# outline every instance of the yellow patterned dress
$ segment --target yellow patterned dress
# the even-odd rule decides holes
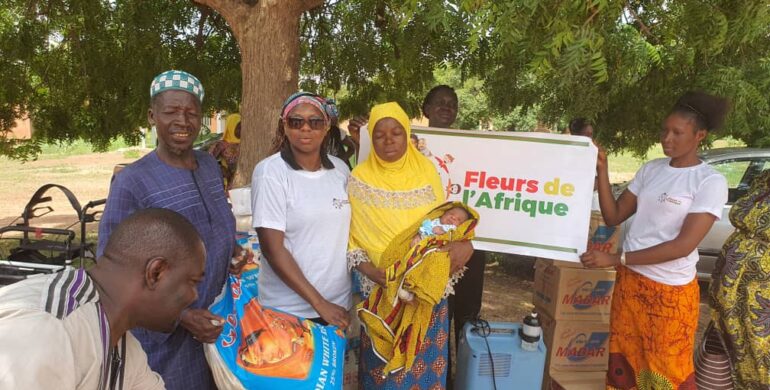
[[[737,201],[733,206],[730,213],[730,219],[736,230],[725,242],[714,271],[710,294],[712,309],[711,313],[716,327],[721,335],[733,368],[733,381],[736,389],[770,389],[770,251],[770,170],[765,170],[754,182],[748,194]]]

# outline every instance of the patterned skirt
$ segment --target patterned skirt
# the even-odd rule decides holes
[[[399,389],[434,390],[446,388],[449,331],[448,310],[447,300],[445,298],[434,308],[430,323],[428,332],[413,365],[410,370],[402,370],[387,377],[383,377],[384,362],[378,358],[365,331],[361,330],[361,358],[359,366],[359,389],[379,389],[392,390]]]
[[[699,299],[699,287],[696,280],[681,286],[671,286],[656,282],[620,265],[617,270],[617,279],[612,301],[609,367],[607,375],[607,389],[667,390],[696,389],[693,358],[695,335],[698,323]]]
[[[770,246],[765,242],[749,237],[737,230],[725,243],[715,268],[710,294],[714,324],[721,336],[733,369],[733,381],[736,389],[770,389]]]

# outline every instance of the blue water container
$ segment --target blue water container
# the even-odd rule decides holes
[[[521,348],[521,339],[519,335],[520,323],[490,322],[488,331],[476,326],[479,324],[466,323],[459,342],[456,368],[455,389],[462,390],[494,390],[493,375],[494,375],[497,390],[541,390],[546,354],[546,348],[541,337],[536,351],[526,351]]]

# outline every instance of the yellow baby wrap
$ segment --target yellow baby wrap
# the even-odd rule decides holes
[[[430,322],[433,307],[443,299],[450,279],[450,261],[448,252],[438,251],[440,247],[449,242],[473,239],[475,227],[478,221],[478,213],[459,202],[448,202],[437,207],[394,238],[383,252],[379,266],[386,271],[386,284],[384,288],[377,285],[366,300],[359,304],[358,315],[370,338],[375,354],[386,363],[383,372],[390,374],[404,368],[409,369],[420,349]],[[472,217],[455,229],[444,234],[424,238],[415,246],[411,248],[411,243],[423,220],[438,218],[449,209],[460,206],[469,211]],[[413,301],[405,302],[398,298],[399,287],[414,293]]]

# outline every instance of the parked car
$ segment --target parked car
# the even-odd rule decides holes
[[[735,230],[729,219],[730,209],[737,199],[746,194],[754,179],[763,171],[770,168],[770,149],[748,148],[716,148],[701,153],[700,158],[727,178],[728,186],[728,202],[724,205],[720,220],[716,221],[710,230],[698,246],[700,257],[697,267],[697,278],[702,281],[710,281],[716,260],[726,239]],[[627,183],[618,186],[615,192],[617,197],[626,188]],[[628,231],[627,227],[633,217],[624,222],[624,232]]]

